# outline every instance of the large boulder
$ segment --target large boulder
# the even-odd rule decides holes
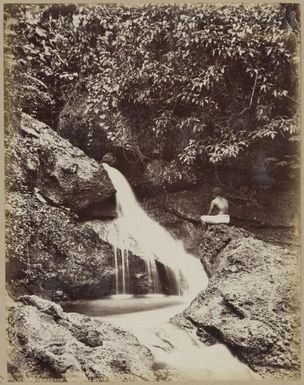
[[[216,254],[207,253],[204,244],[201,250],[202,259],[210,265],[209,273],[211,278],[207,289],[199,294],[187,309],[175,321],[181,324],[186,320],[195,327],[203,340],[208,340],[208,335],[214,341],[219,341],[228,345],[239,358],[264,377],[273,377],[289,379],[297,379],[300,374],[300,303],[299,252],[261,241],[239,231],[227,230],[228,226],[214,226],[209,231],[209,238],[218,238],[219,232],[227,234]]]
[[[77,381],[81,382],[92,381],[125,381],[148,380],[152,381],[156,379],[152,370],[154,362],[151,352],[138,341],[132,334],[105,322],[92,319],[86,316],[75,313],[65,313],[60,306],[35,296],[24,296],[10,307],[8,313],[8,328],[9,350],[8,372],[10,381]]]
[[[20,121],[15,120],[13,126],[8,127],[6,138],[6,187],[7,191],[6,216],[7,279],[10,292],[14,296],[24,293],[38,293],[47,298],[58,299],[86,297],[94,298],[111,293],[114,280],[114,259],[112,247],[100,239],[94,231],[80,222],[76,213],[80,213],[95,205],[102,210],[101,206],[114,196],[115,190],[106,172],[101,165],[86,156],[81,150],[77,149],[47,126],[26,114],[22,114]]]
[[[7,202],[6,214],[7,218],[6,234],[7,250],[7,281],[14,296],[23,293],[33,293],[54,299],[63,299],[67,296],[71,298],[97,298],[111,293],[113,284],[115,286],[114,259],[112,247],[107,243],[101,240],[93,230],[85,225],[78,222],[76,215],[65,209],[51,206],[42,200],[41,196],[29,193],[15,193],[9,195]]]
[[[217,271],[219,264],[222,260],[220,257],[221,253],[225,248],[232,240],[240,237],[245,238],[250,236],[251,234],[247,231],[241,228],[228,225],[222,224],[220,225],[212,225],[207,228],[203,235],[202,240],[199,246],[198,253],[205,268],[206,272],[209,277],[213,275]]]
[[[7,189],[17,191],[37,188],[40,193],[54,205],[67,207],[77,212],[95,204],[99,204],[114,195],[115,190],[107,174],[102,165],[86,156],[81,150],[73,146],[66,140],[61,137],[49,127],[26,114],[22,114],[19,130],[14,129],[7,139]]]

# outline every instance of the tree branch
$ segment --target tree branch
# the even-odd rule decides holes
[[[256,73],[255,79],[251,95],[250,99],[249,106],[245,107],[241,112],[237,114],[237,117],[240,116],[249,109],[252,105],[254,95],[256,87],[257,81],[257,79],[258,73]]]
[[[257,81],[258,71],[256,74],[253,88],[250,100],[249,107],[251,107],[253,101],[253,97],[255,92]]]

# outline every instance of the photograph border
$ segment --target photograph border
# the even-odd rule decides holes
[[[164,1],[160,0],[156,0],[142,1],[138,0],[118,1],[109,0],[107,1],[80,1],[52,0],[48,1],[44,0],[36,1],[31,0],[25,1],[20,0],[12,1],[0,1],[1,8],[0,11],[0,22],[2,26],[0,34],[1,38],[0,45],[2,61],[0,65],[2,74],[4,73],[3,54],[3,43],[4,39],[3,22],[3,8],[5,4],[80,4],[89,5],[108,4],[113,3],[125,5],[141,5],[145,3],[160,5],[171,4],[240,4],[244,3],[253,5],[257,4],[278,3],[294,3],[299,4],[301,11],[301,16],[300,73],[299,92],[301,124],[301,183],[301,224],[302,230],[303,210],[304,203],[303,194],[304,181],[303,178],[303,152],[304,148],[303,141],[303,124],[304,108],[303,97],[304,93],[303,80],[304,17],[304,4],[302,0],[294,1],[289,0],[283,1],[263,0],[248,0],[238,1],[234,0],[228,1],[213,1],[171,0]],[[4,76],[1,76],[0,86],[1,92],[1,148],[2,148],[0,160],[1,168],[0,180],[2,185],[1,194],[1,214],[0,245],[2,252],[2,266],[0,276],[0,285],[1,289],[0,296],[0,385],[8,383],[7,376],[7,342],[6,327],[7,325],[6,312],[5,267],[5,213],[4,170],[5,166],[4,151],[4,123],[3,119],[4,105]],[[290,383],[295,384],[301,384],[303,380],[303,343],[304,339],[303,332],[303,318],[304,314],[303,307],[303,278],[301,280],[301,323],[302,327],[301,340],[301,358],[302,364],[300,380],[268,380],[246,381],[246,384],[254,384],[259,383],[273,385]],[[190,385],[207,384],[228,384],[244,383],[241,381],[203,381],[190,381],[186,383]],[[304,234],[301,230],[301,276],[304,277],[304,273],[302,256],[303,252],[303,244]],[[17,384],[41,384],[45,385],[52,384],[56,382],[39,382],[14,382]],[[144,381],[142,382],[124,382],[124,384],[147,384],[148,382]],[[186,382],[164,381],[175,385],[184,383]],[[93,382],[93,384],[110,384],[113,382]],[[74,385],[79,384],[83,385],[83,382],[73,382]],[[155,384],[159,384],[157,381],[148,383]]]

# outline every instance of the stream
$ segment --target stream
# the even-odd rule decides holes
[[[228,348],[221,344],[209,346],[204,345],[192,331],[179,328],[170,322],[170,318],[184,310],[189,303],[189,298],[178,296],[149,295],[145,296],[112,296],[108,298],[97,300],[79,300],[67,303],[63,306],[65,311],[82,313],[101,321],[105,321],[122,328],[134,334],[140,342],[151,350],[158,367],[162,368],[166,380],[182,381],[199,380],[251,380],[257,378],[254,372],[232,355]]]
[[[248,367],[240,362],[223,344],[215,344],[211,346],[207,346],[202,343],[193,331],[182,329],[170,322],[170,318],[183,311],[201,290],[205,289],[208,284],[208,277],[199,259],[185,251],[182,242],[176,239],[164,228],[148,216],[137,201],[133,191],[125,177],[116,169],[108,165],[103,164],[116,190],[117,219],[106,225],[101,221],[92,221],[88,223],[101,238],[111,244],[114,252],[115,294],[107,298],[96,300],[82,300],[66,303],[62,306],[65,311],[82,313],[101,321],[106,321],[130,332],[137,337],[141,344],[150,349],[154,357],[161,379],[183,381],[209,379],[242,380],[253,379],[254,375]],[[134,296],[130,288],[134,278],[131,273],[131,261],[130,251],[141,258],[144,263],[145,274],[152,283],[151,288],[152,293],[138,296]],[[171,287],[170,295],[162,294],[163,277],[160,273],[157,264],[161,264],[170,278],[168,283]]]

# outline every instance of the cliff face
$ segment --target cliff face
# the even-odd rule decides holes
[[[114,270],[113,254],[111,246],[99,238],[94,231],[78,221],[77,213],[92,204],[100,204],[113,195],[115,191],[103,167],[95,161],[89,158],[81,151],[59,136],[47,126],[23,113],[19,127],[13,127],[7,136],[7,159],[6,182],[7,196],[6,209],[7,279],[10,292],[14,295],[22,293],[38,293],[48,298],[61,299],[67,296],[71,298],[86,297],[98,297],[111,293]]]
[[[11,381],[43,381],[47,380],[60,381],[115,381],[156,380],[152,369],[154,361],[151,352],[139,343],[136,337],[121,329],[105,322],[97,321],[76,313],[64,313],[60,306],[35,296],[24,296],[17,302],[11,305],[9,309],[9,321],[8,336],[10,345],[8,370]]]
[[[200,254],[211,278],[207,289],[198,295],[188,308],[179,316],[174,321],[182,325],[187,321],[193,325],[201,339],[210,343],[217,341],[223,342],[235,352],[239,358],[264,377],[289,378],[299,378],[300,370],[300,317],[299,313],[300,305],[300,273],[299,254],[296,250],[292,250],[258,240],[246,232],[226,225],[210,226],[204,237],[205,242],[201,244]]]

